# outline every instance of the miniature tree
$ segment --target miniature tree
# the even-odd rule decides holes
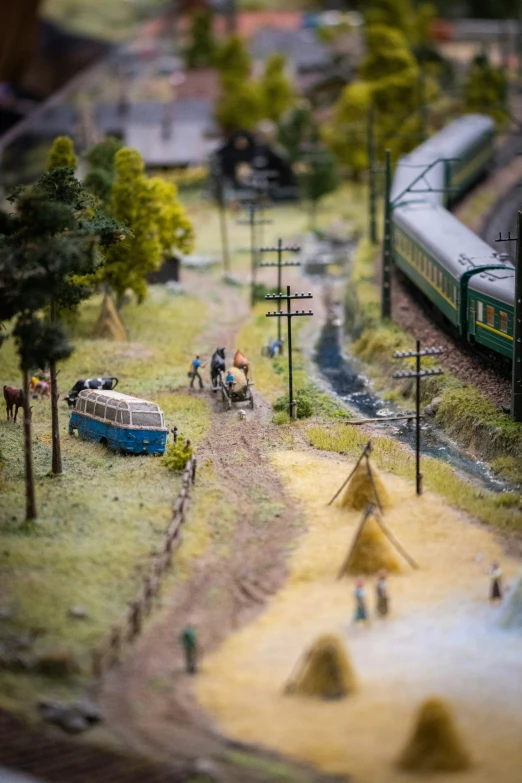
[[[301,177],[301,184],[303,197],[308,200],[310,205],[310,220],[312,228],[316,228],[318,205],[322,197],[335,190],[338,186],[340,182],[337,169],[338,167],[335,157],[327,150],[319,150],[310,154],[306,160]]]
[[[285,111],[289,108],[294,99],[294,91],[290,82],[285,74],[285,56],[277,53],[269,56],[266,61],[265,66],[265,72],[260,84],[261,95],[264,106],[263,111],[264,117],[277,122]]]
[[[178,199],[176,188],[160,178],[148,179],[145,174],[143,160],[137,151],[124,147],[115,154],[115,179],[111,191],[110,211],[115,220],[127,226],[131,235],[125,241],[108,249],[103,270],[103,280],[106,286],[106,292],[113,290],[120,302],[127,289],[133,290],[140,302],[146,297],[146,274],[158,269],[166,254],[176,248],[189,253],[193,245],[192,228]]]
[[[75,170],[77,165],[77,158],[75,154],[73,143],[70,137],[66,136],[55,137],[49,155],[48,170],[53,170],[57,168],[69,168]]]
[[[190,42],[185,52],[185,61],[187,68],[202,68],[212,66],[217,47],[215,38],[213,32],[213,15],[211,11],[207,10],[202,10],[195,13],[192,18],[192,25],[190,35]]]
[[[85,157],[89,170],[83,181],[83,183],[90,192],[97,196],[105,207],[108,207],[110,200],[113,181],[114,181],[115,169],[114,159],[116,154],[123,146],[121,141],[114,137],[108,137],[89,149]]]
[[[29,402],[29,372],[34,366],[52,365],[70,355],[72,349],[60,322],[45,322],[39,314],[53,302],[58,302],[64,297],[82,297],[85,289],[74,282],[75,276],[92,274],[102,259],[97,252],[98,231],[92,222],[79,220],[76,213],[82,206],[79,199],[82,189],[69,168],[58,168],[46,174],[32,188],[17,191],[10,199],[15,211],[10,216],[3,212],[0,219],[0,267],[2,279],[0,290],[0,321],[15,320],[13,335],[17,345],[23,377],[24,405],[24,442],[26,481],[26,517],[28,521],[36,517],[31,441],[31,424]],[[75,190],[78,198],[63,202],[62,197],[68,191],[71,195]],[[60,198],[48,198],[50,189]]]
[[[214,116],[219,125],[228,132],[237,129],[250,130],[263,118],[263,99],[258,84],[246,78],[237,79],[228,79],[223,82],[220,96],[218,100]]]
[[[332,121],[321,128],[321,135],[328,146],[337,157],[348,169],[354,178],[358,179],[363,171],[367,171],[368,165],[367,136],[367,122],[372,93],[371,87],[368,83],[360,81],[351,83],[344,89],[335,106]]]
[[[278,141],[285,149],[291,162],[295,163],[302,159],[306,146],[318,144],[319,138],[319,127],[307,102],[302,101],[297,105],[292,107],[283,114],[278,124]]]
[[[228,77],[234,79],[245,79],[249,77],[252,69],[252,59],[241,37],[237,35],[233,35],[218,49],[215,55],[215,64],[222,77]]]
[[[502,124],[507,120],[508,88],[506,75],[503,69],[492,67],[485,52],[475,58],[471,66],[464,89],[466,109],[471,112],[488,113],[498,124]]]

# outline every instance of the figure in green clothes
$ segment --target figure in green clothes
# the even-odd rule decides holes
[[[196,629],[191,625],[187,625],[181,633],[180,639],[184,649],[187,674],[196,674],[197,648],[197,636]]]

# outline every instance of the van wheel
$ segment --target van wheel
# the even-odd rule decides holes
[[[108,445],[108,441],[106,437],[102,437],[100,440],[100,444],[105,447],[109,446]]]

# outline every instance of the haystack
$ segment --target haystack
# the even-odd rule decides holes
[[[285,693],[293,695],[301,695],[323,699],[341,699],[355,691],[356,687],[356,678],[346,650],[340,639],[334,635],[326,634],[318,638],[308,650],[289,681],[285,689]]]
[[[401,572],[401,567],[393,549],[382,528],[374,512],[369,514],[365,511],[365,516],[339,573],[339,577],[345,575],[372,575],[384,570],[390,573],[397,573]]]
[[[441,699],[432,698],[425,701],[421,706],[413,733],[398,761],[398,766],[405,770],[421,772],[434,772],[438,771],[455,772],[468,769],[471,765],[470,757],[460,737],[449,705]]]
[[[357,510],[362,510],[366,507],[368,503],[385,508],[390,508],[390,502],[388,494],[378,473],[374,467],[370,465],[370,460],[365,458],[360,461],[353,474],[341,498],[340,503],[342,507]]]
[[[103,300],[101,312],[99,317],[94,327],[93,334],[95,338],[123,341],[127,340],[127,334],[110,296],[105,296]]]
[[[499,623],[503,628],[522,631],[522,575],[521,573],[508,594],[501,611],[499,619]]]
[[[245,374],[242,370],[236,367],[231,367],[226,371],[225,378],[228,374],[232,374],[234,376],[235,384],[233,388],[234,391],[239,391],[246,387],[247,381]]]

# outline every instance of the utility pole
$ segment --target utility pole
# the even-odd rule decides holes
[[[377,244],[378,240],[376,211],[376,182],[375,173],[376,175],[375,162],[374,113],[374,107],[372,102],[369,108],[368,116],[367,135],[368,156],[369,166],[369,233],[371,244]]]
[[[282,238],[278,238],[278,243],[276,247],[260,247],[260,253],[273,252],[277,253],[277,262],[264,262],[260,263],[259,267],[277,267],[278,272],[277,277],[277,290],[281,292],[282,290],[282,267],[292,267],[301,266],[300,261],[292,262],[282,262],[282,256],[283,252],[298,252],[301,250],[300,246],[284,246]],[[278,342],[281,344],[280,351],[282,354],[281,325],[281,319],[278,319]]]
[[[522,422],[522,213],[519,209],[517,213],[517,236],[513,237],[509,231],[507,238],[500,234],[496,242],[516,241],[515,280],[514,303],[513,330],[512,380],[511,411],[511,418],[517,422]]]
[[[381,318],[386,319],[391,318],[391,280],[392,258],[391,216],[392,212],[391,197],[391,162],[390,151],[388,148],[385,153],[385,182],[384,205],[383,245],[382,256],[381,306]]]
[[[238,220],[237,223],[241,225],[250,225],[250,232],[251,274],[251,307],[255,306],[255,292],[257,261],[257,241],[256,228],[263,224],[272,222],[264,219],[257,219],[256,214],[259,206],[254,202],[250,202],[246,208],[248,213],[248,220]]]
[[[266,296],[265,300],[278,300],[281,304],[282,300],[286,300],[287,305],[287,309],[286,313],[282,311],[267,312],[266,317],[287,318],[288,358],[288,373],[289,395],[289,413],[291,419],[297,419],[297,406],[296,402],[293,398],[293,383],[292,360],[292,338],[291,325],[293,317],[312,316],[313,312],[310,310],[307,312],[303,311],[291,311],[291,300],[298,300],[309,299],[313,298],[312,294],[296,293],[292,295],[290,292],[290,287],[288,284],[286,295],[282,293]]]
[[[421,350],[420,340],[416,340],[416,351],[409,351],[395,352],[392,358],[399,359],[412,357],[416,357],[416,367],[415,371],[398,371],[393,374],[393,378],[416,378],[416,446],[415,450],[416,454],[416,493],[419,497],[422,493],[422,474],[420,471],[420,421],[421,417],[420,410],[420,380],[424,377],[442,375],[444,371],[442,369],[424,370],[421,369],[421,357],[426,356],[439,355],[445,352],[440,348],[429,348]]]
[[[223,262],[224,270],[228,272],[230,268],[230,256],[228,236],[228,231],[226,215],[226,204],[224,182],[224,178],[219,160],[216,155],[213,160],[214,178],[215,187],[214,191],[219,213],[221,241],[223,257]]]

